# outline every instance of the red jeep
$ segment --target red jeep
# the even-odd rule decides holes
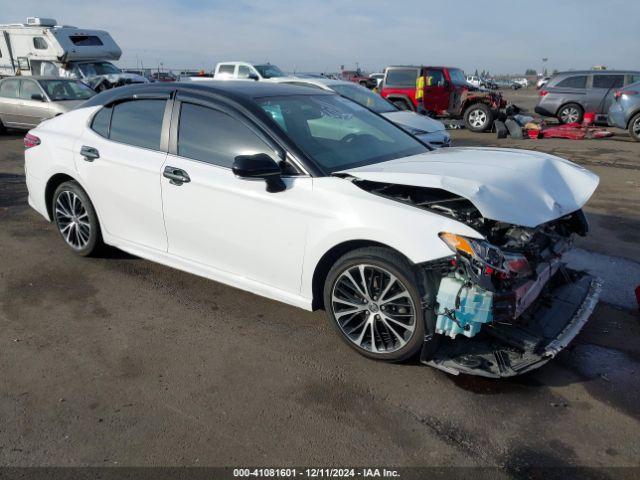
[[[485,90],[474,87],[467,83],[463,71],[457,68],[445,67],[407,66],[394,66],[385,68],[385,75],[380,94],[402,109],[432,114],[438,117],[446,117],[458,119],[464,119],[465,125],[469,130],[479,132],[491,129],[494,120],[498,111],[507,105],[500,93]],[[421,90],[422,98],[417,98]]]
[[[377,83],[376,79],[371,78],[363,73],[359,70],[342,70],[340,76],[341,80],[357,83],[367,88],[372,89],[376,87]]]

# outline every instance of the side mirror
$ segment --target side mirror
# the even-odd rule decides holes
[[[249,73],[247,78],[253,80],[258,81],[259,79],[258,75],[252,72],[250,73]]]
[[[267,192],[274,193],[280,192],[285,190],[286,186],[281,177],[282,171],[279,165],[268,155],[263,153],[252,155],[244,155],[236,156],[232,167],[232,171],[237,177],[251,179],[262,179],[266,181],[266,188]]]
[[[45,97],[41,94],[36,93],[31,95],[31,100],[44,102],[45,101]]]

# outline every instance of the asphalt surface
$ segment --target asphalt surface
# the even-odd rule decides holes
[[[115,251],[101,258],[77,258],[66,248],[53,227],[26,205],[21,135],[0,136],[0,465],[21,466],[56,465],[169,465],[202,466],[287,465],[502,466],[517,477],[525,466],[640,467],[640,317],[636,311],[601,302],[589,324],[568,350],[543,368],[519,378],[495,381],[463,376],[457,378],[417,363],[391,365],[364,359],[339,340],[321,312],[310,313]],[[615,266],[640,261],[640,146],[619,133],[612,139],[575,142],[564,140],[496,140],[494,135],[452,131],[457,145],[494,145],[550,151],[580,163],[600,174],[602,184],[586,209],[594,227],[592,237],[579,245],[587,254],[623,257]],[[619,289],[630,288],[629,282],[621,281]]]

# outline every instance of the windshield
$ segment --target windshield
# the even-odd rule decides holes
[[[467,83],[466,79],[462,70],[458,69],[449,69],[449,73],[452,83],[459,85],[466,85]],[[478,77],[470,77],[475,79]]]
[[[401,129],[381,117],[358,104],[337,95],[295,95],[283,97],[270,97],[257,99],[258,105],[273,118],[280,127],[299,148],[329,173],[349,168],[376,163],[427,152],[428,148]]]
[[[78,81],[64,80],[40,80],[40,84],[43,88],[51,101],[80,100],[85,100],[90,98],[96,94],[93,90],[82,83]]]
[[[266,65],[255,65],[255,69],[259,72],[262,77],[265,78],[286,77],[286,74],[280,70],[277,66],[268,64]]]
[[[116,74],[121,73],[120,69],[108,62],[94,62],[92,63],[83,63],[77,64],[78,69],[82,72],[83,76],[87,77],[91,77],[101,75]]]
[[[392,104],[378,95],[359,85],[353,84],[340,84],[336,85],[329,85],[332,89],[341,95],[346,97],[358,103],[363,106],[372,110],[378,113],[384,113],[397,111],[397,108]]]

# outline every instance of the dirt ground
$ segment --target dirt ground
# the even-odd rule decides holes
[[[637,312],[601,302],[590,322],[571,347],[544,368],[513,380],[489,381],[467,376],[455,377],[415,363],[391,365],[364,359],[339,340],[321,312],[310,313],[118,252],[94,259],[75,258],[64,246],[54,228],[26,205],[21,135],[0,136],[0,466],[75,465],[282,466],[286,465],[501,466],[516,477],[527,466],[640,467],[640,317]],[[579,244],[586,251],[640,261],[640,147],[619,131],[613,139],[575,142],[564,140],[497,140],[493,134],[477,134],[453,130],[454,144],[525,148],[551,152],[579,163],[601,175],[600,187],[586,208],[594,229],[590,238]],[[512,94],[535,103],[535,91]],[[615,475],[610,469],[596,472]]]

